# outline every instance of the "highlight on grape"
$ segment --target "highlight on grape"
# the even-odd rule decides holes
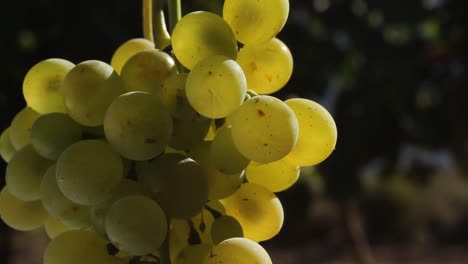
[[[0,218],[14,230],[29,231],[44,227],[51,240],[44,254],[44,264],[113,264],[156,263],[201,264],[218,263],[267,264],[273,262],[260,242],[274,238],[281,230],[284,217],[281,202],[275,194],[291,187],[298,179],[301,167],[318,165],[333,153],[337,139],[336,125],[330,113],[319,103],[298,97],[284,101],[271,95],[287,84],[293,71],[292,53],[284,43],[276,37],[286,23],[289,11],[289,0],[225,0],[222,16],[202,10],[185,14],[173,27],[170,46],[158,50],[151,37],[130,39],[116,49],[110,61],[69,62],[66,58],[50,58],[33,65],[24,77],[23,92],[26,103],[3,132],[0,139],[0,155],[7,162],[6,185],[0,192]]]

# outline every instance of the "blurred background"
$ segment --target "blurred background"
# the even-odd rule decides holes
[[[298,96],[314,100],[325,106],[334,117],[338,128],[338,141],[335,152],[324,162],[316,166],[302,169],[300,180],[290,189],[277,194],[285,209],[285,222],[280,235],[263,244],[272,257],[274,263],[297,264],[353,263],[360,264],[383,263],[468,263],[468,94],[466,62],[468,2],[460,0],[290,0],[290,15],[286,25],[278,37],[289,46],[295,60],[293,75],[287,86],[273,95],[283,99]],[[8,8],[4,5],[0,19],[0,46],[2,61],[0,65],[0,130],[7,128],[16,113],[26,105],[21,92],[23,78],[30,67],[41,60],[53,57],[63,58],[76,63],[90,59],[109,61],[116,48],[129,38],[142,37],[141,1],[106,0],[94,1],[23,0],[8,2]],[[17,264],[42,264],[41,255],[47,240],[42,230],[29,233],[14,232],[0,221],[0,263]],[[204,9],[220,14],[223,0],[182,0],[185,13]],[[4,186],[4,177],[0,177],[0,185]],[[2,161],[0,165],[3,172],[6,164]]]

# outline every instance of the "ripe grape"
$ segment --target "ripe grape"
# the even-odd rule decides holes
[[[14,155],[16,152],[16,151],[11,142],[9,133],[10,129],[11,128],[6,128],[2,133],[0,137],[0,154],[4,161],[8,163]]]
[[[214,244],[218,244],[223,241],[230,238],[239,237],[243,237],[243,231],[242,227],[239,222],[235,218],[231,216],[226,215],[218,218],[214,221],[211,227],[211,234],[212,240]]]
[[[186,14],[176,25],[173,31],[172,38],[172,45],[174,53],[177,58],[186,68],[191,69],[200,61],[210,56],[219,55],[225,56],[231,59],[235,59],[237,55],[237,45],[233,31],[223,19],[217,15],[209,12],[201,11]]]
[[[199,115],[193,108],[188,101],[186,95],[186,81],[189,73],[181,73],[179,74],[173,74],[170,76],[163,82],[161,92],[161,100],[170,112],[172,116],[176,119],[187,121],[195,118]]]
[[[70,230],[70,228],[66,226],[63,222],[58,219],[54,217],[49,215],[45,221],[44,226],[46,233],[50,239],[53,239],[59,235]]]
[[[79,204],[86,205],[93,205],[103,201],[111,196],[112,192],[117,186],[123,177],[123,165],[121,157],[105,142],[98,140],[82,140],[68,147],[59,158],[57,162],[57,179],[58,187],[67,198]]]
[[[73,68],[65,77],[63,84],[63,93],[66,107],[71,118],[82,125],[89,126],[97,126],[102,125],[105,112],[114,99],[125,91],[123,83],[119,76],[111,66],[101,61],[93,60],[89,60],[80,63]]]
[[[174,262],[174,264],[204,264],[203,260],[207,257],[211,250],[213,246],[209,244],[196,244],[192,245],[188,245],[184,248],[181,251]]]
[[[121,250],[127,252],[131,255],[139,256],[151,253],[159,249],[166,236],[167,230],[167,224],[165,214],[156,202],[144,196],[128,196],[119,200],[112,205],[109,210],[105,220],[105,228],[112,243]]]
[[[337,129],[333,118],[329,112],[321,105],[311,100],[299,98],[286,100],[286,104],[289,105],[294,112],[297,118],[299,126],[299,135],[297,143],[295,146],[286,158],[289,163],[301,166],[310,166],[315,165],[323,161],[331,154],[335,147],[337,139]]]
[[[227,116],[236,110],[242,103],[247,90],[247,85],[245,76],[240,66],[233,60],[223,56],[210,56],[197,63],[188,76],[186,84],[186,94],[191,106],[200,114],[209,118],[222,118]]]
[[[104,129],[106,138],[111,146],[120,153],[123,157],[134,160],[148,160],[153,158],[162,153],[169,143],[173,126],[170,114],[160,101],[153,95],[143,92],[129,92],[120,96],[112,103],[107,111],[104,122]]]
[[[29,107],[26,107],[16,114],[11,123],[9,135],[11,143],[16,150],[18,150],[25,146],[29,144],[30,140],[30,131],[32,126],[35,121],[39,118],[40,114],[36,112]]]
[[[295,183],[299,177],[300,173],[300,167],[295,165],[290,164],[284,159],[282,159],[277,161],[265,164],[253,162],[246,168],[246,176],[249,182],[259,184],[265,187],[273,192],[279,192],[287,189]]]
[[[270,94],[282,89],[289,80],[293,71],[293,59],[291,53],[288,48],[283,42],[276,38],[275,38],[266,42],[245,45],[239,52],[236,60],[239,64],[244,72],[247,80],[247,87],[259,94]]]
[[[71,62],[63,59],[56,58],[52,58],[41,61],[33,66],[27,73],[23,82],[23,94],[26,101],[27,105],[39,113],[44,114],[44,113],[59,112],[65,113],[67,111],[64,102],[62,91],[62,84],[64,79],[67,74],[75,65]]]
[[[198,115],[196,115],[193,119],[189,120],[179,120],[175,118],[173,120],[173,129],[169,146],[175,149],[180,150],[186,150],[194,147],[202,142],[207,134],[211,124],[211,119]]]
[[[230,238],[214,246],[205,259],[204,264],[215,264],[219,263],[228,264],[272,264],[271,259],[266,251],[262,246],[255,242],[249,239],[245,238]]]
[[[217,169],[223,173],[229,174],[240,173],[246,168],[250,161],[241,154],[239,152],[233,142],[232,137],[232,130],[230,126],[229,126],[219,130],[212,142],[211,147],[211,159],[214,165]]]
[[[155,45],[152,41],[142,38],[134,38],[129,40],[128,40],[119,46],[115,51],[111,59],[111,63],[110,64],[118,74],[120,74],[123,66],[127,61],[131,57],[137,53],[144,50],[150,49],[154,49]]]
[[[270,40],[281,31],[287,20],[289,12],[289,0],[258,0],[254,1],[250,0],[225,0],[223,8],[223,17],[232,28],[238,41],[244,44],[260,43]]]
[[[293,111],[282,101],[274,97],[266,95],[260,95],[251,98],[244,102],[240,108],[235,112],[232,118],[232,136],[234,143],[241,154],[251,160],[263,163],[267,163],[282,159],[289,153],[296,143],[298,135],[298,123]]]

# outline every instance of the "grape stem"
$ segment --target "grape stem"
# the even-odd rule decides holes
[[[169,0],[168,10],[169,12],[169,22],[171,35],[174,28],[177,23],[181,18],[182,14],[181,9],[181,1],[179,0]]]
[[[152,19],[153,19],[152,13],[153,8],[153,4],[152,0],[143,0],[143,14],[142,12],[143,18],[143,32],[144,38],[154,43],[153,27],[153,23]]]
[[[163,6],[163,2],[160,0],[143,0],[143,29],[144,37],[149,40],[155,43],[155,48],[162,50],[169,46],[171,41],[170,36],[167,30],[164,13]]]

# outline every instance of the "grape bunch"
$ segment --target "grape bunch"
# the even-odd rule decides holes
[[[289,0],[225,0],[222,16],[205,11],[187,13],[174,27],[169,51],[156,49],[153,42],[142,38],[130,39],[116,49],[110,63],[91,59],[75,64],[64,59],[53,58],[40,61],[27,72],[23,84],[23,94],[27,104],[13,119],[9,127],[1,135],[0,154],[7,163],[6,184],[0,194],[0,215],[5,223],[16,230],[29,231],[44,227],[51,240],[44,254],[44,264],[198,263],[272,263],[269,255],[259,242],[271,239],[280,232],[284,218],[282,204],[275,194],[291,187],[298,179],[301,167],[317,165],[333,152],[337,138],[336,126],[332,117],[326,109],[314,101],[297,97],[284,101],[270,95],[286,85],[293,71],[293,59],[288,47],[276,37],[286,23],[289,10]]]

